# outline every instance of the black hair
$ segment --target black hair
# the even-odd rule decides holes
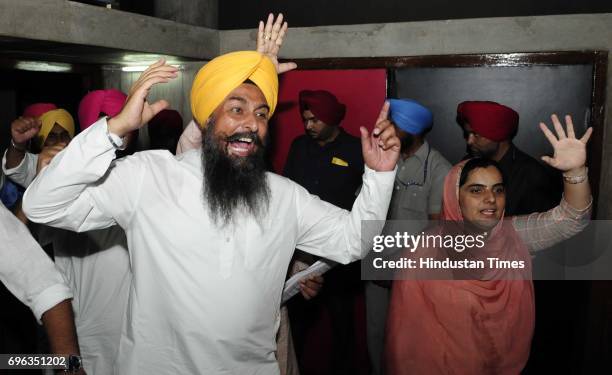
[[[502,177],[502,184],[505,185],[506,181],[504,174],[499,165],[499,163],[494,160],[487,158],[480,157],[476,157],[468,160],[462,169],[459,182],[459,186],[462,186],[466,183],[470,173],[474,170],[480,168],[495,167],[500,173]]]

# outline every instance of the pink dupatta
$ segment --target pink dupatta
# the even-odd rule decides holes
[[[393,285],[386,330],[386,373],[390,375],[419,374],[519,374],[528,360],[535,319],[534,294],[532,280],[507,280],[502,278],[489,281],[471,280],[396,280]],[[514,229],[510,220],[502,219],[488,238],[486,248],[488,252],[500,254],[507,253],[509,249],[529,259],[528,251]],[[465,161],[453,167],[445,179],[442,215],[443,220],[463,221],[458,200],[459,177]]]

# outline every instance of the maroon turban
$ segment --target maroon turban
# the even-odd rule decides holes
[[[159,130],[167,130],[176,133],[181,134],[183,130],[183,120],[181,115],[176,110],[166,109],[161,111],[156,115],[149,121],[148,126],[149,132],[156,132]]]
[[[302,113],[306,110],[310,110],[317,118],[326,124],[334,126],[339,124],[345,116],[346,106],[338,101],[338,99],[331,93],[327,91],[321,90],[312,91],[308,90],[304,90],[299,93],[300,112]]]
[[[37,118],[41,116],[45,113],[49,111],[57,109],[56,105],[49,103],[35,103],[26,107],[23,113],[23,117],[32,117]]]
[[[485,101],[466,101],[459,104],[457,108],[457,113],[458,119],[462,126],[467,122],[474,132],[490,140],[498,142],[511,139],[516,132],[519,121],[519,116],[517,112],[510,108],[495,102]]]

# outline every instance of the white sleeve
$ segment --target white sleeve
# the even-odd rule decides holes
[[[312,195],[302,188],[297,189],[296,200],[298,215],[298,238],[296,247],[306,252],[345,264],[362,258],[368,253],[368,237],[363,240],[367,242],[362,243],[362,221],[376,221],[368,224],[368,234],[380,234],[385,220],[393,189],[396,170],[388,172],[375,172],[366,166],[363,178],[363,184],[350,212],[323,201]]]
[[[102,118],[72,140],[68,146],[54,157],[50,164],[42,170],[26,191],[23,198],[23,209],[29,220],[51,226],[79,232],[105,228],[117,224],[125,228],[135,211],[146,168],[142,166],[137,156],[130,156],[114,162],[115,150],[108,137],[106,118]]]
[[[0,249],[0,280],[12,294],[31,309],[39,322],[44,312],[67,299],[71,299],[73,296],[63,277],[52,261],[31,236],[26,227],[4,207],[0,203],[0,240],[2,245]]]
[[[9,169],[6,168],[6,157],[8,149],[4,153],[2,160],[2,170],[6,176],[16,183],[26,188],[27,188],[36,176],[36,171],[38,159],[38,154],[33,154],[29,152],[26,152],[24,157],[20,163],[20,164],[13,168]]]

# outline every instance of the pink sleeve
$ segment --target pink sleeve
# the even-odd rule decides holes
[[[527,215],[516,216],[512,218],[514,227],[518,234],[531,252],[547,248],[573,236],[581,231],[589,224],[592,211],[592,198],[590,203],[586,208],[579,210],[572,207],[562,198],[559,205],[548,211],[540,213],[534,213]]]

